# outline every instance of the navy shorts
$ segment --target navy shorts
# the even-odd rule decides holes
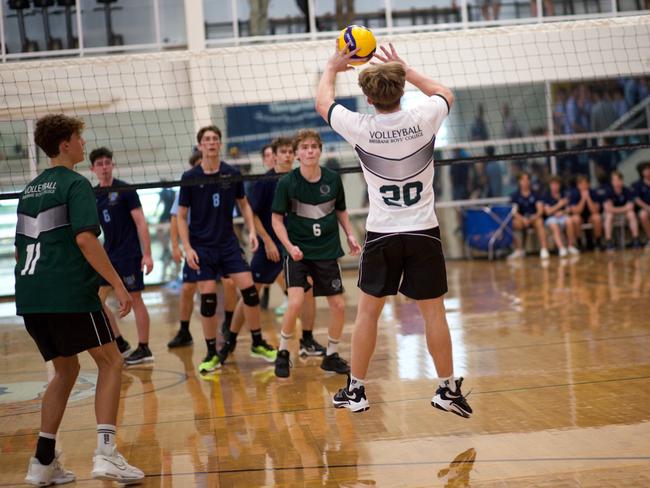
[[[251,268],[254,282],[262,284],[273,284],[275,281],[282,271],[283,267],[282,258],[278,262],[274,262],[268,259],[266,255],[265,249],[262,247],[257,250],[253,256],[251,263]]]
[[[239,243],[236,238],[228,244],[223,245],[216,249],[196,248],[195,250],[199,258],[199,263],[200,269],[196,272],[196,281],[219,280],[221,277],[243,272],[250,272],[250,268],[244,256],[243,250],[239,247]]]
[[[116,270],[127,290],[127,291],[132,292],[142,291],[144,289],[143,274],[141,266],[142,257],[132,257],[134,258],[129,258],[112,261],[110,262]],[[100,280],[100,286],[111,286],[108,282],[102,278]]]

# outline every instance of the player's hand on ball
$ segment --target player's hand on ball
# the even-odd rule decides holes
[[[349,64],[355,54],[359,51],[359,48],[351,51],[347,48],[348,49],[339,50],[338,45],[338,39],[336,42],[336,47],[334,55],[330,58],[328,62],[328,66],[335,72],[341,72],[348,71],[354,68]]]
[[[199,262],[199,258],[195,250],[191,248],[190,248],[186,250],[186,261],[189,267],[194,270],[198,270],[200,269]]]
[[[361,254],[360,253],[362,249],[358,242],[357,242],[355,237],[352,235],[348,235],[347,238],[347,242],[350,250],[349,254],[352,256],[357,256],[355,255]]]
[[[303,259],[304,255],[303,253],[298,246],[292,246],[289,250],[290,255],[293,260],[295,261],[299,261]]]
[[[180,265],[182,257],[182,253],[179,247],[176,247],[172,248],[172,260],[178,265]]]
[[[273,262],[279,262],[280,260],[280,255],[279,251],[277,247],[273,241],[269,239],[269,241],[265,243],[265,247],[266,255],[269,260]]]
[[[259,245],[258,239],[256,234],[252,232],[249,236],[249,245],[252,252],[254,252],[258,249]]]
[[[119,317],[122,318],[126,316],[131,310],[132,306],[132,298],[126,289],[123,285],[114,289],[114,292],[119,305],[118,311],[119,313]]]
[[[154,264],[151,255],[144,255],[141,262],[141,269],[145,274],[146,275],[150,274],[153,269]]]
[[[383,53],[383,55],[376,52],[374,55],[374,57],[385,63],[390,62],[397,62],[403,65],[406,70],[408,67],[407,63],[401,58],[398,56],[397,52],[392,43],[389,43],[390,50],[383,46],[379,47]]]

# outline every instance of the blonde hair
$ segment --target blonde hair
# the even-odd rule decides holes
[[[297,132],[293,139],[293,148],[294,152],[297,151],[299,144],[304,141],[308,139],[314,139],[318,144],[320,149],[322,149],[322,143],[320,135],[318,132],[310,129],[302,129]]]
[[[406,72],[402,64],[397,62],[389,62],[378,65],[373,65],[365,69],[360,73],[358,82],[363,92],[372,102],[375,107],[380,110],[390,110],[397,107],[404,92]]]

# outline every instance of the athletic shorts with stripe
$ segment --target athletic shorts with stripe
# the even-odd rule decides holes
[[[24,314],[23,318],[26,329],[35,342],[44,360],[48,361],[58,357],[70,357],[92,348],[112,342],[114,338],[109,322],[103,310],[92,312],[66,313],[40,313]]]
[[[383,233],[367,232],[366,240],[360,260],[358,287],[367,294],[377,297],[396,295],[398,291],[411,299],[420,300],[437,298],[448,292],[445,261],[441,243],[439,227],[426,230],[396,233]]]
[[[284,269],[286,284],[287,288],[296,287],[302,287],[306,293],[311,287],[307,277],[311,277],[313,284],[313,293],[315,297],[320,296],[330,296],[342,294],[344,290],[342,283],[340,268],[337,259],[323,260],[305,260],[295,261],[288,256],[284,257]]]

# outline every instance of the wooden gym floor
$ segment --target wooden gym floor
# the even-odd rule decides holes
[[[177,328],[177,295],[165,289],[151,289],[144,295],[152,317],[152,349],[156,358],[155,366],[124,369],[118,436],[120,451],[148,474],[143,487],[307,486],[377,487],[650,487],[650,253],[627,251],[611,255],[589,254],[562,263],[555,257],[545,266],[534,256],[516,263],[450,262],[448,268],[450,291],[446,301],[453,340],[457,374],[467,377],[464,386],[476,415],[469,421],[430,407],[436,376],[426,349],[422,325],[414,304],[400,297],[388,301],[367,387],[371,409],[361,415],[331,408],[330,398],[345,378],[321,372],[318,360],[303,361],[292,354],[294,367],[290,380],[276,380],[272,366],[247,356],[249,340],[245,332],[234,357],[220,372],[204,380],[195,372],[204,350],[197,313],[191,326],[196,345],[169,353],[164,345]],[[20,486],[38,433],[39,399],[48,371],[13,311],[13,302],[0,305],[0,446],[0,486]],[[87,355],[82,356],[82,374],[62,424],[57,447],[64,449],[66,466],[77,474],[79,487],[102,486],[90,478],[92,452],[96,443],[92,396],[95,370]],[[355,310],[355,272],[346,272],[348,311],[342,355],[349,358],[349,342]],[[277,345],[279,322],[271,312],[264,312],[266,336]],[[327,310],[319,307],[316,337],[325,342]],[[132,316],[122,322],[127,339],[136,340]],[[272,305],[279,303],[279,291],[273,290]]]

